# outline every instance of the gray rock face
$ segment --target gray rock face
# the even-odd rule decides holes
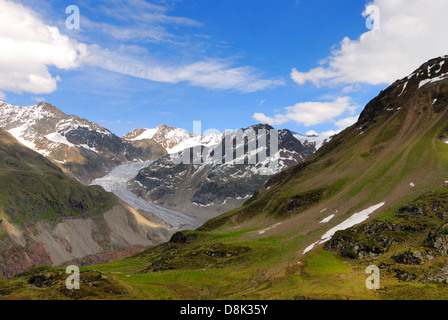
[[[407,250],[409,251],[402,252],[394,255],[392,258],[394,260],[398,263],[402,264],[417,265],[421,265],[425,263],[434,259],[434,257],[431,253],[419,251],[419,250],[415,251]]]
[[[443,254],[447,254],[448,252],[448,236],[444,236],[437,238],[435,242],[434,243],[434,248],[439,252]]]
[[[422,282],[436,282],[441,283],[448,284],[448,264],[447,264],[441,268],[440,269],[439,271],[425,278]]]

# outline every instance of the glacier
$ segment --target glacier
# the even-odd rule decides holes
[[[111,192],[136,209],[143,210],[153,213],[170,227],[182,230],[191,230],[200,226],[204,222],[180,212],[167,209],[153,204],[138,197],[127,189],[126,186],[127,182],[136,176],[140,170],[150,165],[153,161],[148,161],[146,162],[134,162],[122,165],[115,168],[108,174],[91,182],[91,185],[98,185],[103,187],[106,191]]]

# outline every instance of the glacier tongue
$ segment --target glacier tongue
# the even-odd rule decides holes
[[[140,170],[150,165],[153,161],[149,161],[147,162],[135,162],[119,166],[115,168],[108,174],[101,178],[92,181],[91,185],[98,185],[103,187],[106,191],[111,192],[136,209],[144,210],[152,213],[158,217],[171,227],[183,230],[190,229],[194,229],[200,226],[201,222],[194,218],[186,215],[182,213],[167,209],[150,203],[138,197],[125,188],[128,181],[135,177]]]

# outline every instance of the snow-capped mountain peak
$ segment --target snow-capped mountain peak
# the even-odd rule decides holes
[[[203,136],[191,133],[186,130],[165,125],[162,125],[152,129],[136,129],[123,136],[123,139],[130,141],[138,141],[147,139],[151,139],[159,143],[166,149],[168,153],[175,153],[191,147],[200,145],[209,147],[217,145],[222,141],[223,134],[219,133],[210,133]]]
[[[24,107],[20,106],[15,106],[4,102],[0,102],[0,126],[11,134],[24,145],[45,156],[47,156],[54,150],[62,144],[72,148],[76,144],[68,142],[66,137],[71,131],[83,128],[91,131],[95,130],[101,134],[110,135],[113,133],[98,125],[81,118],[74,116],[70,116],[65,114],[54,106],[46,103],[40,103],[36,105]],[[94,150],[94,145],[78,144],[79,146],[87,149]]]

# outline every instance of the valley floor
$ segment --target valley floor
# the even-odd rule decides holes
[[[386,222],[402,226],[418,223],[425,227],[415,232],[406,233],[400,244],[393,245],[383,253],[366,258],[344,258],[341,254],[318,247],[303,256],[296,248],[304,248],[304,237],[293,232],[261,237],[260,228],[231,231],[225,230],[211,232],[185,231],[175,234],[169,242],[150,249],[133,257],[107,264],[81,268],[81,290],[68,290],[65,286],[65,270],[51,267],[37,267],[12,280],[0,280],[1,299],[225,299],[351,299],[373,300],[380,299],[448,299],[447,280],[441,272],[448,263],[448,255],[439,254],[429,247],[422,249],[435,255],[428,261],[417,263],[396,259],[397,254],[421,248],[421,244],[430,229],[445,224],[438,214],[448,208],[446,198],[448,191],[444,189],[421,198],[406,207],[417,205],[423,208],[437,208],[427,213],[417,214],[413,213],[405,214],[391,209],[370,223],[382,225]],[[366,286],[366,269],[370,264],[380,267],[380,290],[369,290]],[[345,231],[352,235],[349,242],[362,246],[364,237],[361,225]],[[334,237],[342,237],[342,232]]]

